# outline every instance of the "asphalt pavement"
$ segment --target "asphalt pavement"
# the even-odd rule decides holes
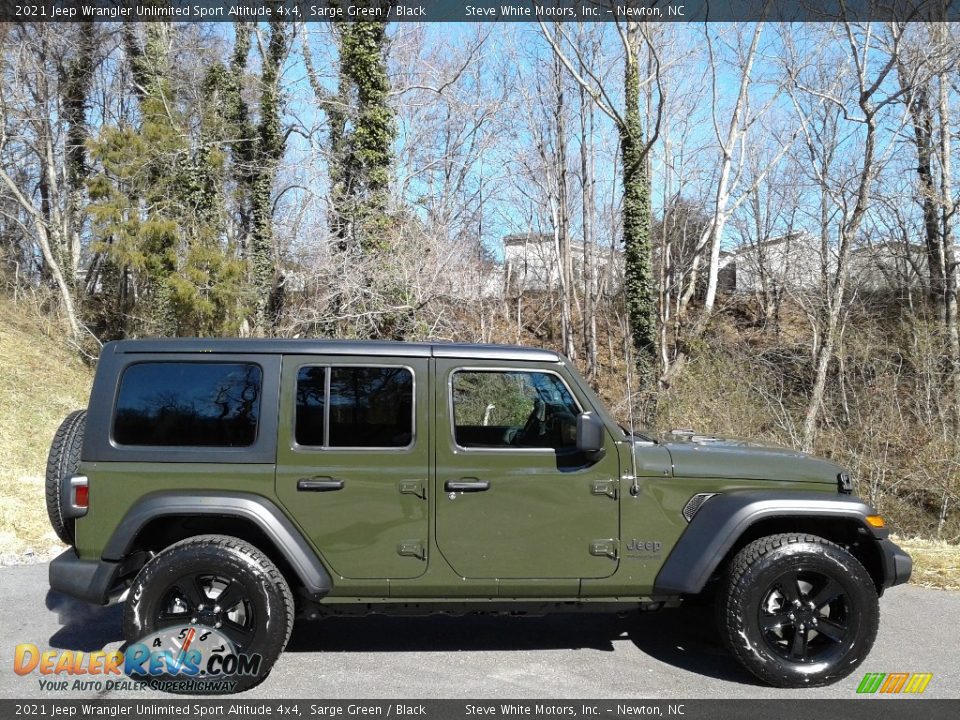
[[[852,698],[864,672],[934,673],[924,697],[960,698],[960,593],[902,585],[888,591],[881,600],[881,622],[877,643],[861,668],[845,680],[823,689],[781,690],[758,684],[722,647],[709,609],[692,607],[650,613],[629,620],[610,615],[571,614],[533,618],[480,616],[403,618],[379,616],[298,621],[288,647],[265,683],[243,695],[243,699],[456,698],[661,698]],[[13,671],[13,652],[18,643],[34,643],[40,649],[101,650],[121,647],[120,606],[98,608],[49,591],[46,564],[0,567],[0,633],[4,646],[0,652],[0,698],[95,698],[134,699],[165,696],[152,691],[56,692],[41,689],[39,672],[18,677]]]

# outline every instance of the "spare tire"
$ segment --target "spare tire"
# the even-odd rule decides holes
[[[66,479],[78,472],[85,428],[86,410],[78,410],[68,415],[60,425],[53,438],[47,461],[45,489],[47,510],[52,527],[62,542],[69,545],[74,544],[74,519],[67,516],[65,512],[71,497],[64,493],[67,486]]]

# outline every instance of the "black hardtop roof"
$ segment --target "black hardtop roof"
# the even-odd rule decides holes
[[[472,359],[519,360],[556,362],[562,359],[558,353],[550,350],[507,345],[452,343],[434,343],[356,340],[288,339],[239,338],[235,339],[201,338],[158,338],[154,339],[125,340],[112,342],[104,346],[104,352],[146,354],[183,353],[236,354],[298,354],[361,355],[381,357],[426,357]]]

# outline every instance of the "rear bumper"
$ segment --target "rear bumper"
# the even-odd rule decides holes
[[[70,548],[49,563],[49,582],[51,589],[69,596],[99,605],[105,605],[109,603],[117,582],[120,566],[119,562],[84,560],[78,558],[74,549]]]
[[[891,540],[884,538],[878,541],[882,557],[884,572],[883,588],[905,583],[909,580],[912,572],[912,560],[910,556]]]

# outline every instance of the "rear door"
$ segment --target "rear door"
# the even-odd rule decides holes
[[[606,452],[601,458],[587,458],[576,450],[576,416],[590,408],[558,369],[506,367],[493,361],[462,361],[436,359],[436,450],[437,544],[444,557],[457,573],[466,578],[533,579],[601,578],[611,575],[618,567],[619,508],[618,495],[619,461],[613,437],[606,437]]]
[[[425,572],[428,539],[427,482],[429,475],[428,362],[426,358],[377,358],[374,362],[335,356],[287,356],[283,362],[276,480],[278,497],[314,543],[331,570],[344,577],[357,579],[414,578]]]

